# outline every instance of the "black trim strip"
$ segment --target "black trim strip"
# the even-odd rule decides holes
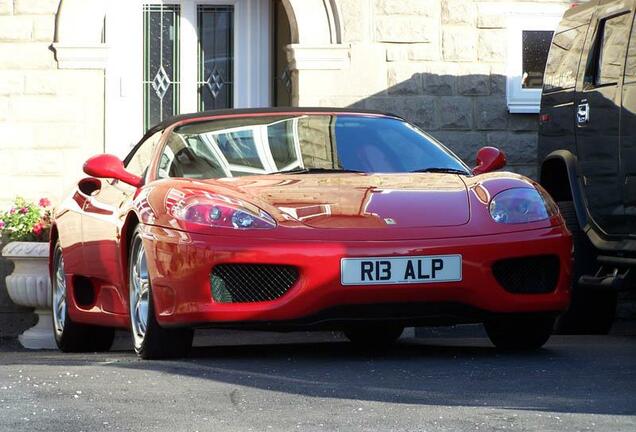
[[[162,324],[162,326],[169,327],[212,328],[275,331],[285,332],[311,330],[342,330],[353,324],[368,323],[391,323],[407,327],[416,326],[445,326],[461,324],[480,323],[488,319],[520,314],[506,314],[490,312],[461,303],[447,302],[437,303],[420,302],[416,303],[395,303],[342,305],[323,310],[314,315],[293,320],[279,321],[204,322],[178,325]],[[538,313],[556,316],[563,311],[542,311]]]

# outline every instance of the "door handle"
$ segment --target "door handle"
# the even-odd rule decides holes
[[[576,117],[577,119],[577,125],[581,127],[587,125],[589,122],[590,112],[589,103],[585,102],[587,103],[578,104]]]

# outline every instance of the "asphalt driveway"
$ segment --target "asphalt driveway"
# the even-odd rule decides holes
[[[496,351],[478,331],[457,329],[425,332],[423,338],[402,340],[395,348],[381,355],[357,351],[334,334],[308,335],[300,334],[273,341],[259,335],[242,333],[216,338],[213,333],[199,339],[199,345],[216,342],[215,346],[196,347],[191,358],[180,361],[139,361],[121,342],[118,350],[103,354],[64,354],[56,352],[25,352],[14,342],[4,341],[0,349],[0,431],[94,431],[98,430],[235,431],[390,431],[636,431],[636,333],[629,331],[603,337],[554,337],[542,351],[529,354],[503,354]]]

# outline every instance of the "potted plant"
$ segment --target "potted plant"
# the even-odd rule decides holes
[[[25,348],[34,349],[56,349],[52,327],[51,308],[51,288],[48,265],[49,247],[48,243],[51,224],[51,202],[45,198],[40,199],[38,203],[30,202],[19,196],[9,209],[0,213],[0,235],[2,239],[2,244],[9,242],[2,248],[2,256],[13,262],[15,267],[13,272],[6,279],[6,284],[9,297],[17,305],[27,307],[33,307],[38,317],[37,324],[20,335],[18,340]]]

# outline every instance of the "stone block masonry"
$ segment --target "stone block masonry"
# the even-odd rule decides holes
[[[350,46],[350,64],[346,70],[330,71],[299,71],[299,84],[296,97],[301,106],[333,104],[393,112],[412,121],[439,139],[464,159],[469,165],[473,164],[478,147],[494,144],[507,153],[509,170],[536,177],[537,114],[509,114],[506,101],[507,39],[507,12],[517,7],[530,8],[534,5],[539,12],[548,4],[568,6],[570,2],[559,0],[500,0],[493,9],[493,2],[464,0],[373,0],[366,2],[354,2],[350,0],[337,0],[341,21],[351,27],[343,28],[343,44]],[[379,74],[384,74],[384,82],[378,82]]]
[[[102,150],[103,124],[103,71],[79,71],[59,70],[51,46],[54,37],[55,16],[60,0],[0,0],[0,185],[0,208],[6,208],[18,194],[34,201],[44,196],[49,197],[54,203],[58,202],[80,175],[81,162],[87,157]],[[30,309],[16,306],[7,295],[5,277],[13,271],[13,264],[0,256],[0,339],[16,337],[26,329],[34,325],[37,319]],[[0,249],[3,244],[0,238]]]
[[[100,70],[60,70],[51,47],[55,32],[55,17],[61,0],[0,0],[0,183],[7,186],[0,189],[0,207],[5,207],[18,195],[35,200],[45,195],[57,203],[81,175],[82,162],[89,156],[103,151],[104,99],[104,72]]]

